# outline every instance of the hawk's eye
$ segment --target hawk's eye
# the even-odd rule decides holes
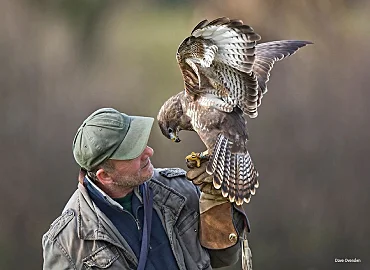
[[[171,133],[173,133],[173,129],[172,128],[168,128],[168,132]]]

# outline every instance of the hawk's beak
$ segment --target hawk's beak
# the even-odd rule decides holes
[[[174,142],[180,142],[181,141],[178,136],[173,133],[169,133],[170,139]]]

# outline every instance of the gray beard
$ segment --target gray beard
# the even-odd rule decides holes
[[[127,178],[122,177],[119,182],[114,182],[113,184],[116,186],[127,188],[133,188],[138,186],[149,180],[153,177],[154,171],[151,176],[146,178],[133,177]]]

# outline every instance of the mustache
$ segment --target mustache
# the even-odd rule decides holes
[[[142,169],[145,168],[150,162],[150,158],[148,158],[144,165],[140,168]]]

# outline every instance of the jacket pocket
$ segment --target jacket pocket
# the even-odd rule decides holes
[[[106,269],[110,267],[118,258],[119,257],[119,253],[116,247],[112,246],[106,246],[106,245],[101,247],[96,250],[90,255],[87,257],[83,259],[83,263],[86,269]]]
[[[177,226],[176,226],[180,236],[181,236],[190,228],[195,226],[193,225],[197,225],[194,227],[198,227],[199,221],[199,214],[196,212],[192,212],[187,215],[180,221],[179,221]],[[197,223],[198,221],[198,224],[194,224]]]
[[[202,247],[199,240],[199,215],[196,211],[185,216],[182,220],[176,227],[178,234],[180,244],[183,248],[184,257],[187,265],[196,265],[196,268],[192,266],[192,269],[210,269],[210,258],[207,250]]]

